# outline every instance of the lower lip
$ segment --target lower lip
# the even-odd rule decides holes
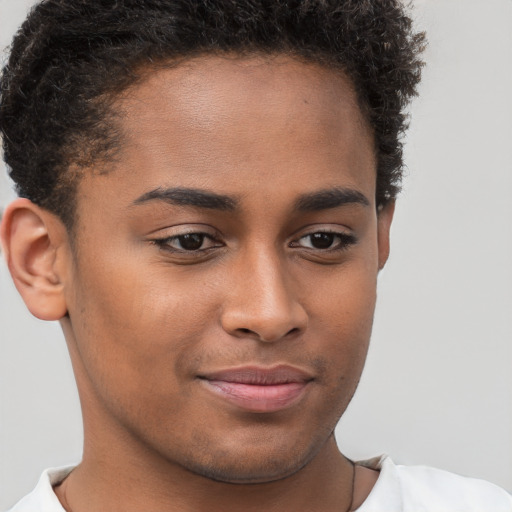
[[[202,382],[212,391],[216,394],[222,397],[232,404],[237,406],[250,412],[258,412],[263,413],[276,412],[290,407],[299,401],[305,392],[309,382],[295,382],[272,385],[254,385],[232,382],[202,379]]]

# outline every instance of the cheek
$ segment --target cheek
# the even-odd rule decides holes
[[[318,322],[326,328],[333,330],[332,334],[337,333],[345,340],[353,337],[360,338],[359,333],[363,335],[369,333],[371,329],[376,299],[377,269],[377,263],[372,261],[368,262],[364,260],[360,261],[354,259],[339,267],[327,270],[323,275],[317,274],[316,279],[300,286],[304,291],[304,300],[308,305],[310,322]]]
[[[319,288],[323,293],[310,291],[309,298],[310,311],[309,320],[310,335],[322,346],[322,352],[331,366],[331,371],[325,373],[333,378],[345,381],[342,385],[353,385],[357,384],[364,365],[371,334],[376,298],[376,281],[377,277],[376,266],[354,262],[345,266],[325,280],[324,287]],[[330,381],[330,384],[336,386],[336,382]]]
[[[177,372],[184,372],[184,368],[176,368],[176,363],[180,358],[181,354],[200,339],[205,328],[205,319],[212,316],[206,314],[209,298],[208,294],[199,295],[201,300],[190,300],[190,296],[199,296],[190,283],[186,287],[178,277],[171,282],[165,269],[147,271],[147,262],[128,262],[106,260],[89,265],[84,261],[75,276],[76,287],[69,308],[73,328],[82,361],[93,384],[101,394],[116,395],[121,401],[135,395],[143,395],[148,389],[152,391],[151,396],[158,392],[158,385],[169,391],[177,377]]]

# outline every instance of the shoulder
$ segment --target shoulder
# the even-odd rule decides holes
[[[419,505],[428,501],[432,510],[482,511],[495,512],[502,511],[512,512],[512,497],[505,491],[492,483],[478,479],[465,477],[445,471],[423,466],[396,466],[401,484],[404,502]]]
[[[72,470],[75,466],[68,466],[64,467],[46,469],[42,474],[34,490],[6,512],[65,512],[53,490],[53,486],[61,482]]]
[[[360,512],[384,511],[387,503],[395,510],[407,512],[512,512],[512,496],[496,485],[479,479],[465,477],[442,470],[424,466],[411,466],[395,465],[389,456],[362,462],[363,464],[380,470],[380,476],[368,499],[368,510],[366,501],[360,508]]]

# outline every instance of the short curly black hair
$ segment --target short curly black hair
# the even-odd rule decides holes
[[[284,54],[343,70],[352,79],[362,109],[373,129],[377,162],[376,205],[382,205],[395,198],[400,186],[403,170],[401,137],[406,127],[405,109],[419,83],[422,65],[420,55],[425,43],[424,33],[416,33],[403,0],[43,0],[34,7],[13,40],[10,57],[0,79],[0,132],[3,136],[4,157],[19,195],[58,215],[70,229],[73,224],[76,187],[81,172],[101,160],[108,162],[121,142],[116,134],[111,106],[118,93],[139,80],[138,70],[174,60],[207,53],[264,54]]]

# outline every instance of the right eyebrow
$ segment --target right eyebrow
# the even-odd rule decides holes
[[[238,207],[238,202],[235,198],[230,196],[217,194],[212,192],[199,189],[189,188],[164,188],[160,187],[143,194],[131,204],[137,205],[153,201],[163,201],[173,205],[182,206],[187,206],[224,211],[233,211]]]
[[[330,189],[324,189],[310,193],[305,194],[299,197],[295,205],[295,209],[302,212],[313,211],[320,211],[339,207],[348,204],[359,204],[366,207],[370,206],[370,201],[362,193],[355,189],[334,187]]]

